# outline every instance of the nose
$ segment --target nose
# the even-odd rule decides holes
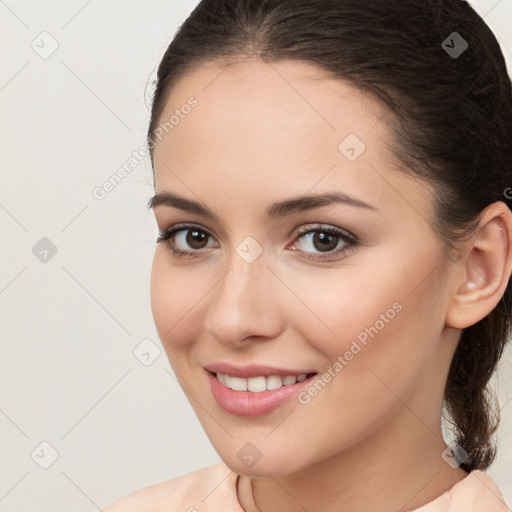
[[[235,252],[230,260],[229,270],[210,294],[210,304],[204,326],[217,341],[231,348],[243,347],[247,341],[263,341],[277,337],[284,327],[285,319],[282,309],[285,305],[279,302],[278,297],[283,296],[283,291],[278,288],[283,286],[272,271],[268,268],[264,253],[251,263],[247,262]]]

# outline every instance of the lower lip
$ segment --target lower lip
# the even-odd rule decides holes
[[[286,385],[274,390],[267,390],[262,392],[240,391],[236,391],[229,388],[220,382],[215,375],[208,371],[207,373],[212,394],[219,405],[226,411],[232,415],[254,417],[270,413],[294,396],[300,393],[301,389],[309,384],[316,375],[308,378],[301,382],[291,385]]]

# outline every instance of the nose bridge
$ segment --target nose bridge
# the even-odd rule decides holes
[[[228,265],[230,270],[223,281],[220,285],[221,291],[220,293],[224,295],[226,293],[234,298],[245,299],[243,302],[247,304],[251,303],[260,292],[261,285],[268,280],[266,264],[267,264],[267,258],[262,245],[252,236],[248,236],[235,246],[231,252]]]
[[[276,279],[266,266],[267,262],[261,247],[259,250],[254,241],[246,239],[234,249],[228,264],[230,268],[213,291],[207,321],[207,328],[213,336],[223,343],[235,343],[249,336],[272,337],[277,334],[281,326],[279,307],[274,303],[272,289],[275,285]]]
[[[258,258],[258,260],[251,263],[245,261],[236,254],[230,260],[230,270],[220,286],[221,290],[220,294],[231,296],[235,299],[245,299],[246,303],[252,301],[258,292],[258,283],[263,280],[263,273],[265,269],[262,258]]]

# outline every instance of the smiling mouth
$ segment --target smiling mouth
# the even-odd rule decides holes
[[[305,373],[297,375],[293,375],[281,376],[277,375],[263,376],[258,376],[249,378],[237,377],[219,373],[210,372],[215,376],[217,380],[225,386],[235,391],[243,391],[255,393],[261,393],[265,391],[275,390],[283,387],[290,386],[304,381],[309,378],[313,377],[317,373]]]
[[[228,365],[216,364],[217,368],[206,369],[211,392],[218,405],[227,412],[236,416],[254,417],[268,414],[279,408],[298,394],[317,377],[318,373],[295,373],[262,366],[258,368],[254,365],[253,367],[238,368]],[[228,375],[232,372],[238,375]]]

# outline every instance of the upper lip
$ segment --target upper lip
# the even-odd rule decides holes
[[[239,366],[224,362],[217,362],[205,366],[205,369],[211,372],[236,377],[245,378],[249,378],[261,376],[283,376],[307,374],[316,372],[304,370],[288,369],[266,366],[267,365],[252,364],[243,366]]]

